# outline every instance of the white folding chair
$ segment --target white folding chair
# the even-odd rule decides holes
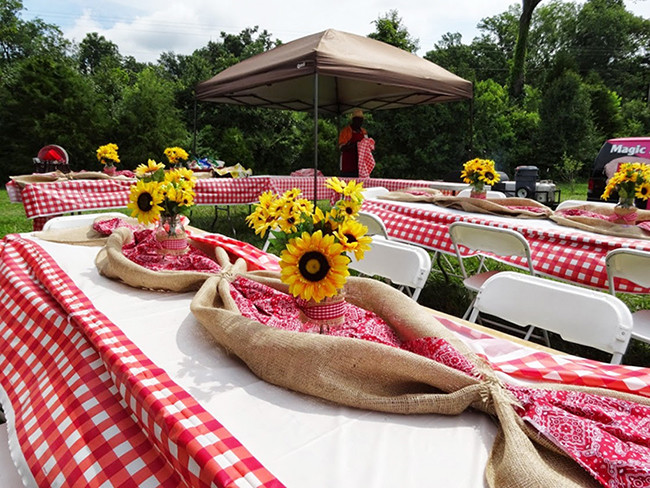
[[[596,348],[612,354],[611,364],[620,364],[629,342],[633,327],[632,316],[626,305],[617,298],[605,293],[521,273],[504,271],[489,278],[481,287],[474,303],[469,320],[474,322],[480,312],[499,317],[520,327],[539,328],[559,334],[564,340]]]
[[[555,209],[556,210],[565,210],[568,208],[576,207],[586,205],[592,205],[597,207],[606,208],[614,208],[615,204],[602,201],[603,202],[595,201],[571,200],[566,200],[559,203]]]
[[[368,228],[367,234],[372,236],[373,235],[378,235],[383,237],[389,239],[388,233],[383,221],[378,217],[373,214],[361,211],[359,210],[357,220],[358,222],[364,225]]]
[[[621,248],[610,251],[606,256],[606,266],[608,278],[609,290],[612,295],[616,296],[615,277],[623,278],[646,288],[650,288],[650,252],[625,248]],[[632,314],[633,320],[633,324],[632,337],[636,339],[650,344],[650,310],[638,310]]]
[[[390,192],[387,188],[383,187],[370,187],[368,188],[364,188],[362,194],[363,192],[364,199],[372,199]]]
[[[506,194],[500,191],[488,190],[486,193],[487,199],[494,199],[507,198]],[[471,191],[473,190],[469,189],[464,189],[455,196],[462,197],[470,197]]]
[[[528,268],[531,275],[535,275],[529,244],[521,233],[513,230],[463,222],[454,222],[449,227],[449,233],[461,270],[464,286],[471,292],[476,293],[487,279],[500,271],[487,269],[486,262],[487,255],[481,253],[486,252],[498,256],[518,256],[526,259]],[[469,258],[461,253],[461,247],[479,253],[479,263],[476,271],[473,275],[468,274],[464,260]],[[462,318],[467,318],[473,305],[470,305]]]
[[[113,218],[126,218],[126,215],[118,212],[106,212],[104,213],[94,213],[75,215],[54,217],[46,222],[43,227],[43,231],[50,230],[72,228],[91,224],[99,217],[104,217],[108,219]]]
[[[394,241],[390,241],[380,236],[374,235],[372,239],[371,249],[365,252],[364,259],[357,261],[352,255],[349,267],[354,270],[367,276],[378,276],[387,279],[416,301],[422,289],[426,283],[431,270],[431,260],[429,254],[423,249],[412,245]]]

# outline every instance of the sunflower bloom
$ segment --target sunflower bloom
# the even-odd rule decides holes
[[[131,209],[131,216],[137,218],[139,222],[146,224],[150,223],[157,219],[163,209],[160,205],[163,199],[162,195],[158,191],[158,184],[155,182],[145,182],[141,180],[136,184],[131,186],[130,201],[126,208]]]
[[[164,163],[157,163],[155,160],[149,159],[146,165],[145,164],[141,164],[135,169],[135,173],[137,177],[144,177],[152,174],[159,170],[164,169]]]
[[[346,184],[345,182],[340,180],[336,177],[333,177],[326,180],[326,187],[336,192],[336,193],[343,194]]]
[[[256,206],[261,207],[266,209],[270,209],[276,199],[276,195],[271,191],[270,190],[260,194],[259,199],[259,204]]]
[[[343,247],[345,252],[353,252],[356,260],[363,260],[365,251],[370,250],[370,245],[373,239],[369,236],[365,235],[367,231],[367,227],[353,220],[346,220],[340,225],[335,233],[336,236]]]
[[[489,185],[492,185],[496,183],[500,180],[500,175],[490,168],[486,168],[479,172],[479,179]]]
[[[277,219],[277,223],[281,231],[288,233],[297,232],[297,226],[301,220],[301,213],[298,207],[291,205],[285,205],[281,210]]]
[[[350,180],[343,190],[343,195],[359,203],[363,202],[363,183],[358,183],[354,180]]]
[[[299,237],[294,238],[287,243],[286,249],[282,252],[280,261],[282,281],[289,285],[289,291],[295,297],[300,297],[306,300],[312,299],[317,302],[337,294],[339,289],[343,287],[349,274],[347,266],[350,261],[343,253],[343,245],[336,243],[333,235],[324,236],[320,230],[312,234],[305,232]]]
[[[639,199],[647,200],[650,196],[650,181],[646,181],[638,186],[635,194],[636,198],[641,198]]]
[[[336,207],[340,213],[347,219],[354,219],[356,218],[361,207],[361,204],[353,200],[339,200]]]

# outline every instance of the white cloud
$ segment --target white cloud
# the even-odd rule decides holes
[[[333,28],[363,35],[374,31],[373,21],[393,9],[397,10],[411,36],[420,40],[421,54],[430,51],[446,32],[461,32],[464,42],[470,42],[477,33],[476,26],[482,19],[506,11],[510,5],[517,4],[518,0],[456,0],[452,2],[424,0],[330,0],[326,2],[307,2],[303,0],[287,0],[280,3],[256,0],[223,1],[205,0],[169,0],[165,2],[147,0],[136,2],[129,0],[112,0],[97,2],[70,0],[54,14],[51,21],[46,15],[49,4],[42,0],[25,0],[25,6],[34,5],[29,13],[61,26],[67,37],[81,41],[88,32],[97,32],[118,45],[122,55],[130,55],[141,61],[156,61],[162,52],[171,51],[181,54],[190,54],[193,50],[204,46],[211,40],[218,40],[222,31],[235,34],[248,27],[258,26],[285,42],[329,28]],[[650,0],[628,0],[627,7],[638,15],[650,18]],[[69,18],[68,26],[60,20]]]

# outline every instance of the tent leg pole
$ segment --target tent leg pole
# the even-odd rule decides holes
[[[195,96],[194,101],[194,114],[193,127],[194,131],[193,136],[193,146],[192,151],[194,155],[194,156],[198,158],[198,156],[196,152],[197,138],[197,101]]]
[[[474,127],[474,106],[473,97],[469,101],[469,110],[470,114],[469,121],[469,150],[470,154],[468,155],[468,159],[472,159],[474,152],[473,143],[474,145],[474,133],[473,135]]]
[[[318,188],[318,74],[319,73],[315,72],[314,79],[314,198],[314,212],[317,204],[318,194],[317,195]]]

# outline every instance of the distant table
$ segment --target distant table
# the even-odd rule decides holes
[[[461,221],[515,230],[523,234],[530,246],[535,270],[540,274],[600,289],[608,289],[605,256],[610,250],[623,247],[650,251],[650,240],[617,237],[589,232],[559,225],[549,219],[524,219],[467,212],[443,207],[428,203],[411,203],[374,199],[364,201],[363,210],[382,218],[389,234],[392,238],[444,253],[455,254],[448,232],[449,225],[454,222]],[[646,293],[650,291],[623,280],[618,290],[636,293]],[[521,269],[527,269],[525,259],[517,257],[498,258]]]
[[[10,201],[23,203],[27,217],[34,220],[34,229],[39,230],[47,218],[65,213],[103,209],[125,208],[129,201],[129,189],[134,180],[114,179],[88,180],[78,179],[53,182],[27,184],[22,190],[13,180],[6,185]],[[197,205],[226,205],[249,204],[259,202],[259,194],[269,191],[280,194],[292,188],[299,188],[307,199],[314,199],[314,179],[309,177],[274,176],[268,175],[236,179],[228,178],[198,178],[195,187],[195,201]],[[421,180],[409,180],[374,178],[356,178],[367,187],[384,187],[391,191],[402,190],[409,187],[432,187],[440,182]],[[331,199],[335,192],[325,186],[326,177],[319,177],[317,181],[318,189],[318,199]],[[454,194],[454,188],[441,190],[449,194]],[[341,178],[348,181],[353,178]]]

